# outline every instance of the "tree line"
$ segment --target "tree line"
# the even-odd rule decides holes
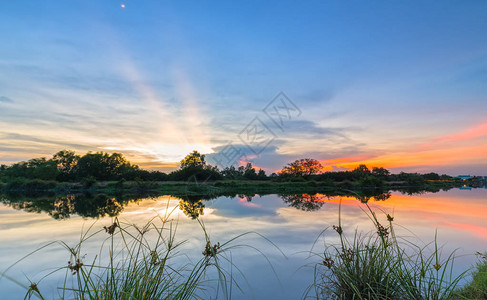
[[[380,167],[369,168],[365,165],[360,165],[353,170],[341,171],[329,171],[323,172],[323,166],[315,159],[306,158],[297,160],[286,165],[278,172],[267,175],[263,169],[258,170],[250,163],[240,167],[230,166],[221,170],[207,163],[204,155],[196,151],[191,152],[181,161],[178,169],[169,173],[145,170],[130,162],[120,153],[89,152],[82,156],[77,155],[74,151],[62,150],[55,154],[50,158],[37,158],[22,162],[16,163],[10,166],[0,165],[0,179],[5,183],[16,179],[39,180],[65,182],[80,182],[84,180],[109,181],[183,181],[194,180],[199,182],[209,180],[262,180],[289,181],[299,181],[358,182],[362,185],[379,186],[387,182],[401,181],[413,185],[418,185],[430,180],[452,180],[451,176],[443,174],[431,173],[423,174],[402,172],[398,174],[393,174],[387,169]]]

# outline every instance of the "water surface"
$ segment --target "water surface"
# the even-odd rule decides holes
[[[220,197],[211,200],[183,199],[171,196],[135,199],[128,197],[114,199],[109,197],[72,196],[61,198],[44,197],[33,199],[22,196],[3,196],[0,206],[0,270],[4,270],[25,255],[50,241],[61,240],[73,245],[80,239],[80,234],[96,221],[93,228],[98,229],[111,224],[116,214],[122,222],[141,225],[158,214],[163,215],[172,210],[171,217],[177,225],[177,239],[186,241],[182,248],[187,255],[176,258],[184,262],[188,259],[195,262],[201,257],[205,242],[203,231],[194,217],[201,218],[213,242],[223,242],[246,232],[257,232],[267,239],[253,233],[236,240],[233,245],[249,245],[260,250],[262,254],[248,247],[235,248],[231,253],[232,260],[244,276],[236,268],[231,271],[243,290],[232,289],[233,299],[301,299],[313,281],[313,266],[321,261],[309,252],[322,253],[325,243],[337,243],[337,235],[330,227],[338,223],[338,209],[341,202],[342,225],[346,234],[352,234],[357,230],[365,232],[373,231],[373,226],[364,211],[365,205],[356,198],[320,195],[296,195],[286,196],[272,195],[248,197],[243,195],[235,197]],[[476,263],[475,251],[487,251],[487,189],[460,190],[454,189],[446,192],[406,195],[396,192],[371,198],[368,203],[385,223],[384,211],[394,216],[398,235],[408,236],[419,243],[432,241],[437,230],[439,242],[447,253],[457,248],[456,273]],[[66,266],[69,256],[64,248],[51,246],[31,256],[9,270],[7,274],[24,285],[30,280],[37,282],[48,272],[56,267]],[[0,290],[11,299],[23,298],[25,291],[17,283],[3,278],[0,282]],[[65,273],[43,279],[39,286],[43,293],[55,295]],[[85,259],[92,259],[98,252],[106,236],[100,236],[89,241],[85,246]]]

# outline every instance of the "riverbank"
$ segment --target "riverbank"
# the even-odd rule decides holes
[[[348,181],[337,182],[323,181],[288,181],[284,182],[271,180],[265,181],[233,180],[227,180],[200,182],[195,180],[186,182],[176,181],[101,181],[66,182],[46,181],[37,180],[16,180],[5,183],[0,183],[0,190],[4,193],[26,193],[49,192],[60,195],[77,193],[82,192],[103,193],[107,194],[120,192],[137,194],[150,192],[155,193],[179,195],[198,195],[209,194],[228,195],[244,193],[264,194],[283,193],[320,193],[338,191],[345,189],[364,193],[364,195],[393,190],[400,190],[411,193],[424,191],[433,192],[459,187],[469,187],[462,182],[456,181],[427,181],[421,184],[413,185],[405,181],[383,182],[376,184],[364,184],[359,181],[354,182]]]

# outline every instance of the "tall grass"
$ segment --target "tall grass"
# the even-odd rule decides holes
[[[67,264],[49,273],[45,277],[51,276],[55,273],[64,271],[64,281],[58,289],[59,293],[56,298],[63,299],[202,299],[210,297],[231,298],[232,288],[236,283],[233,277],[233,262],[224,253],[236,246],[232,244],[237,238],[250,233],[245,233],[221,244],[211,241],[202,221],[199,221],[204,233],[204,240],[200,259],[193,264],[184,254],[181,247],[185,242],[176,240],[177,222],[169,219],[169,215],[155,217],[141,227],[122,222],[116,217],[111,225],[94,231],[94,224],[83,233],[79,241],[72,247],[61,241],[49,243],[26,256],[22,260],[54,245],[61,245],[70,257]],[[84,245],[100,235],[106,236],[99,252],[90,262],[82,253],[86,253]],[[44,295],[42,285],[44,278],[37,282],[30,282],[24,299],[47,299],[53,297]],[[232,264],[230,271],[223,269],[228,263]]]
[[[487,299],[487,253],[482,254],[478,253],[480,259],[473,273],[471,282],[466,285],[459,290],[455,294],[454,299]]]
[[[349,239],[345,234],[341,222],[341,215],[340,211],[338,225],[333,226],[339,237],[339,243],[331,245],[327,245],[321,257],[322,263],[315,268],[315,285],[316,297],[322,299],[450,299],[455,293],[455,289],[460,281],[465,277],[468,270],[458,275],[453,274],[453,265],[455,258],[455,251],[445,256],[438,245],[436,235],[433,242],[423,245],[416,245],[416,243],[397,236],[394,229],[394,218],[387,214],[387,224],[381,224],[375,213],[366,202],[364,211],[369,217],[375,228],[374,232],[367,234],[359,234],[355,229],[355,234]]]

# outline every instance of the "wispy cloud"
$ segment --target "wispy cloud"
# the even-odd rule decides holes
[[[7,103],[12,103],[14,102],[11,98],[4,96],[0,96],[0,102]]]
[[[439,142],[445,142],[460,141],[469,140],[485,136],[487,136],[487,122],[484,122],[479,124],[472,127],[466,129],[457,133],[452,134],[440,137],[433,139]]]

